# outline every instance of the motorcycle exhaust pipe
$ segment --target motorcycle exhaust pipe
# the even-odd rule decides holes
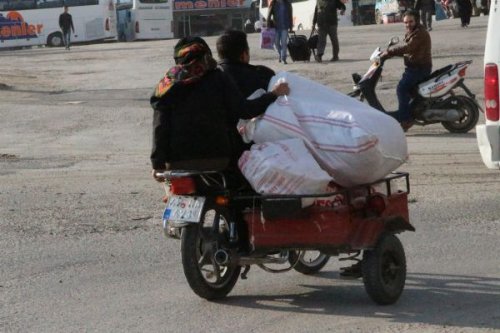
[[[458,110],[452,109],[429,109],[424,111],[422,115],[424,120],[429,121],[439,121],[452,122],[459,121],[461,118],[461,114]]]
[[[215,262],[220,266],[224,266],[228,264],[230,260],[228,259],[230,258],[228,253],[227,251],[223,249],[220,249],[215,252],[214,257]]]

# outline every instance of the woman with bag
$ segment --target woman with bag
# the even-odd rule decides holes
[[[287,53],[288,33],[289,31],[293,31],[293,11],[292,6],[290,0],[273,0],[269,7],[267,20],[267,24],[268,28],[276,28],[275,45],[279,55],[279,62],[286,64]]]

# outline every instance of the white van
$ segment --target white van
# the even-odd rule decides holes
[[[500,169],[500,86],[499,82],[500,64],[500,2],[496,1],[492,1],[489,13],[489,18],[485,48],[484,65],[484,83],[485,115],[486,121],[484,125],[479,125],[476,127],[477,139],[482,159],[485,165],[491,169]]]

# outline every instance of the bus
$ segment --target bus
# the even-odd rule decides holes
[[[293,11],[294,30],[312,30],[312,25],[316,3],[316,0],[291,0]],[[346,6],[346,10],[344,15],[338,15],[338,25],[340,26],[353,25],[351,16],[352,10],[352,5],[351,1],[346,0],[342,0]],[[261,19],[263,21],[267,18],[269,3],[270,5],[271,0],[260,0],[259,10]]]
[[[131,0],[129,1],[121,1],[117,3],[118,30],[119,40],[128,41],[137,40],[165,39],[174,37],[173,30],[173,0]]]
[[[31,46],[39,45],[58,46],[63,46],[62,33],[59,26],[59,16],[63,11],[63,6],[68,6],[73,19],[75,31],[71,38],[72,42],[84,42],[116,38],[116,13],[113,0],[0,0],[0,48]]]

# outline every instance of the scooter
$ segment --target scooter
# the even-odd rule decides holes
[[[308,195],[267,195],[259,194],[250,189],[233,189],[226,174],[216,171],[193,171],[171,170],[156,175],[165,178],[166,206],[163,215],[163,229],[167,237],[181,239],[181,255],[184,274],[190,287],[198,296],[210,300],[223,298],[232,290],[239,277],[245,280],[252,264],[272,273],[281,273],[294,270],[304,274],[314,274],[321,270],[332,256],[347,255],[339,259],[355,261],[354,265],[342,269],[341,276],[345,278],[362,278],[367,292],[373,301],[379,304],[391,304],[397,301],[403,290],[406,277],[406,260],[403,247],[396,234],[407,230],[414,231],[414,227],[409,223],[408,203],[409,183],[409,173],[393,173],[375,183],[348,188],[336,188],[333,192]],[[314,203],[305,207],[301,204],[305,198]]]
[[[410,105],[415,124],[423,126],[436,123],[441,123],[445,129],[452,133],[466,133],[476,126],[479,116],[479,111],[484,112],[476,100],[474,95],[467,87],[464,82],[467,67],[471,64],[471,60],[448,65],[433,72],[415,87]],[[385,59],[379,58],[382,53],[380,46],[372,53],[370,60],[372,64],[363,76],[357,73],[351,74],[354,83],[353,90],[348,95],[352,97],[357,97],[362,101],[366,100],[373,108],[389,114],[380,103],[375,90],[384,68]],[[399,43],[399,37],[393,37],[388,44],[388,48]],[[458,87],[465,91],[465,95],[460,95],[455,92]]]

